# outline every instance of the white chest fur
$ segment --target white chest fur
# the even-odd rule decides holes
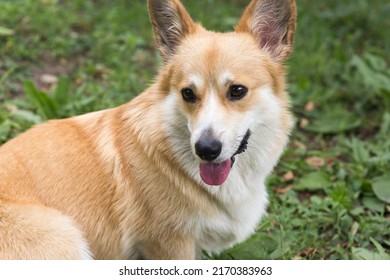
[[[251,235],[265,212],[268,203],[268,199],[264,183],[264,177],[259,175],[255,176],[248,170],[243,174],[240,169],[241,165],[237,164],[232,171],[228,180],[223,186],[217,187],[208,187],[218,199],[221,203],[218,207],[214,215],[197,217],[193,222],[197,233],[197,247],[210,253],[217,253],[232,246],[237,243],[243,241]]]
[[[251,235],[254,231],[256,226],[259,222],[261,217],[265,212],[267,201],[267,195],[262,186],[260,186],[260,190],[244,201],[235,204],[227,205],[225,209],[222,209],[212,217],[198,217],[198,226],[197,247],[210,253],[218,253],[225,249],[229,248],[235,244],[243,241]]]

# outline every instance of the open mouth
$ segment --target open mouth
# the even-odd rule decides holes
[[[200,164],[200,175],[202,179],[206,184],[216,186],[222,185],[226,180],[235,161],[235,156],[244,152],[247,148],[249,138],[251,134],[251,130],[248,130],[241,141],[237,151],[233,154],[231,158],[222,162],[209,162]]]
[[[251,131],[248,129],[246,133],[241,141],[241,142],[236,152],[235,152],[231,158],[232,163],[231,164],[232,167],[235,161],[235,156],[242,153],[247,149],[248,141],[249,138],[251,134]]]

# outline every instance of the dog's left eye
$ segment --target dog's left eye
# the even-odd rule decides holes
[[[247,94],[248,90],[249,89],[242,85],[233,85],[229,87],[227,95],[228,99],[233,100],[237,100],[241,99]]]
[[[185,101],[189,103],[195,103],[197,99],[197,97],[192,89],[188,88],[183,88],[181,91],[182,96],[184,100]]]

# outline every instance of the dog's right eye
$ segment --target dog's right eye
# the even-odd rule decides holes
[[[189,103],[193,103],[196,102],[197,98],[195,94],[192,89],[188,88],[183,88],[181,91],[182,96],[184,100],[185,101]]]
[[[231,101],[238,100],[239,100],[243,98],[247,94],[248,90],[249,89],[242,85],[232,85],[231,87],[230,85],[227,95],[228,99],[233,100]]]

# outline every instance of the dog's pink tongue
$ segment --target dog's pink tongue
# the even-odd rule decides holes
[[[224,183],[228,176],[231,168],[231,161],[230,159],[220,163],[201,163],[200,166],[200,175],[202,179],[206,184],[216,186],[222,185]]]

